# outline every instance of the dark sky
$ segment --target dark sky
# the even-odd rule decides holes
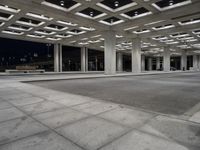
[[[0,54],[1,56],[10,55],[15,55],[15,56],[31,52],[31,53],[38,52],[45,53],[45,50],[47,53],[47,48],[46,44],[40,43],[31,42],[27,41],[16,40],[10,39],[0,38]]]

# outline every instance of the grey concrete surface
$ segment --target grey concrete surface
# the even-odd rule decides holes
[[[149,110],[167,114],[175,114],[181,115],[183,114],[197,104],[200,103],[200,73],[198,72],[196,73],[170,74],[155,75],[143,76],[135,76],[123,77],[107,78],[85,79],[68,80],[41,82],[33,82],[32,84],[47,88],[65,92],[87,96],[94,98],[101,99],[118,103],[125,104]]]
[[[85,96],[59,91],[17,81],[9,79],[0,79],[0,150],[200,150],[200,124],[199,120],[200,116],[200,105],[198,104],[193,107],[183,115],[175,115],[161,114],[146,110],[126,105],[115,104],[110,101],[100,100]],[[190,74],[180,74],[184,79],[174,75],[169,79],[165,76],[146,76],[133,78],[135,82],[140,78],[140,82],[144,81],[152,83],[149,78],[155,82],[166,82],[170,80],[168,83],[182,86],[188,84],[192,89],[199,84],[196,78],[197,74]],[[129,77],[125,78],[110,78],[103,79],[110,83],[115,83],[117,79],[122,79],[127,82],[133,79]],[[190,94],[196,93],[196,91],[191,90],[186,86]],[[125,83],[122,84],[125,90]],[[158,77],[164,79],[157,79]]]

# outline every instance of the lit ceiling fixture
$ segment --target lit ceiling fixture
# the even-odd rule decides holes
[[[62,0],[60,2],[61,7],[62,6],[66,5],[64,4],[66,3]]]
[[[92,18],[94,14],[91,10],[90,15]]]
[[[117,1],[114,2],[115,7],[118,7],[119,6],[119,2]]]
[[[173,0],[170,0],[169,3],[170,7],[171,6],[174,4]]]

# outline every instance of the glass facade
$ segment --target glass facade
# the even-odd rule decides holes
[[[16,67],[22,66],[26,66],[26,67],[30,66],[34,67],[38,69],[43,69],[46,71],[52,71],[54,70],[53,54],[53,45],[49,44],[36,43],[32,42],[16,40],[6,39],[0,38],[0,71],[3,72],[8,69],[16,69]]]

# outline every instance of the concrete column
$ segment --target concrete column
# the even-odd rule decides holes
[[[152,58],[148,58],[148,71],[152,71]]]
[[[182,50],[181,63],[181,70],[186,70],[187,68],[187,59],[186,50]]]
[[[54,44],[54,72],[59,72],[59,44]]]
[[[123,55],[120,51],[118,54],[117,52],[117,71],[122,72],[123,72]]]
[[[104,56],[105,64],[105,74],[110,75],[115,74],[116,72],[116,47],[115,49],[116,45],[116,41],[115,32],[113,31],[108,31],[104,33],[105,40],[104,41],[104,48],[105,46],[104,52],[105,58]]]
[[[60,44],[54,44],[54,72],[62,72],[62,45]]]
[[[145,56],[143,55],[141,55],[141,71],[145,71]]]
[[[193,55],[193,68],[196,72],[198,69],[198,55]]]
[[[164,47],[164,50],[163,63],[164,61],[163,65],[164,71],[168,72],[169,70],[170,72],[170,48],[168,47]]]
[[[139,38],[135,38],[134,40],[133,38],[132,45],[132,72],[135,73],[140,73],[141,71],[141,40]]]
[[[86,47],[82,47],[81,50],[81,71],[84,72],[88,71],[88,49]]]
[[[59,72],[62,72],[63,68],[62,55],[62,46],[63,45],[59,44]]]
[[[156,60],[156,70],[160,70],[160,57],[157,57]]]

